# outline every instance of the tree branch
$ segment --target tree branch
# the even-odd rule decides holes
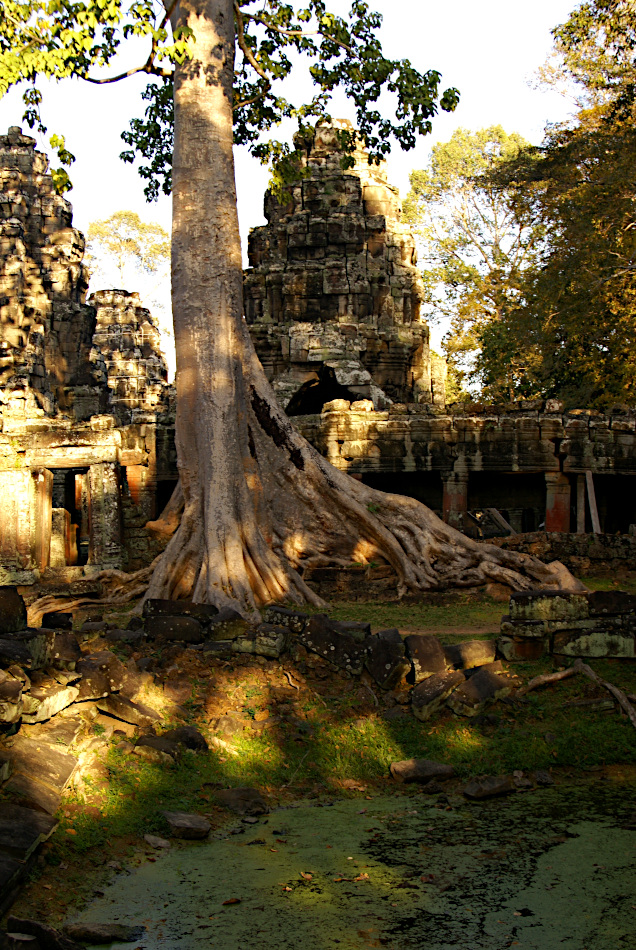
[[[286,36],[295,37],[307,37],[320,35],[334,43],[350,53],[353,53],[353,49],[347,44],[319,31],[290,30],[276,26],[260,15],[251,13],[245,11],[244,16],[251,20],[260,24],[273,31]],[[236,1],[234,6],[237,7]]]
[[[237,28],[237,39],[239,47],[247,60],[261,78],[266,82],[268,87],[271,85],[270,79],[265,71],[258,62],[252,51],[245,40],[244,33],[244,25],[243,16],[237,0],[234,0],[234,8],[236,16]]]

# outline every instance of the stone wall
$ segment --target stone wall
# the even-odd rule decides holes
[[[373,411],[368,404],[337,400],[324,406],[322,413],[300,417],[294,420],[307,439],[335,466],[381,489],[413,495],[438,511],[449,522],[469,532],[471,524],[468,514],[472,509],[506,508],[517,531],[535,530],[543,523],[547,531],[568,531],[577,529],[577,510],[581,504],[579,479],[592,472],[603,531],[627,531],[636,520],[636,411],[621,411],[609,416],[590,410],[566,411],[558,400],[520,402],[501,408],[475,406],[450,414],[424,406],[395,404],[383,411]],[[591,530],[587,497],[583,496],[584,528]]]
[[[280,201],[269,191],[265,198],[265,215],[269,223],[250,232],[248,248],[250,269],[245,272],[245,316],[259,356],[282,404],[294,414],[304,410],[302,395],[324,402],[339,395],[372,399],[377,409],[395,400],[444,404],[443,367],[437,365],[432,380],[428,327],[421,317],[422,281],[416,262],[415,242],[409,227],[400,222],[401,207],[397,190],[387,182],[385,165],[369,165],[367,154],[360,146],[353,155],[354,167],[343,171],[336,128],[352,129],[348,122],[337,122],[332,126],[318,126],[312,138],[295,143],[303,149],[301,178],[286,189]]]

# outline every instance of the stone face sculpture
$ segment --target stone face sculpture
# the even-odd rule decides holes
[[[397,190],[387,182],[385,165],[369,165],[367,152],[359,146],[353,154],[354,167],[344,170],[337,138],[337,128],[352,129],[350,123],[339,121],[330,126],[318,125],[311,139],[295,142],[304,149],[299,180],[286,188],[280,201],[269,191],[264,199],[268,225],[252,230],[249,239],[250,268],[246,273],[244,289],[246,317],[258,354],[279,397],[291,414],[320,410],[322,405],[333,398],[372,399],[376,408],[386,408],[392,401],[443,404],[443,386],[432,385],[428,327],[419,314],[423,288],[416,262],[415,243],[409,227],[400,222],[401,207]]]

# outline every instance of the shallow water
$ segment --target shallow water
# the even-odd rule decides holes
[[[78,918],[86,922],[146,924],[144,941],[126,947],[243,950],[361,950],[378,946],[396,950],[504,950],[633,950],[636,946],[636,804],[633,785],[552,788],[471,805],[456,798],[452,811],[433,807],[430,797],[397,795],[335,802],[332,806],[305,806],[275,811],[255,825],[234,824],[213,840],[171,849],[155,861],[120,876]]]

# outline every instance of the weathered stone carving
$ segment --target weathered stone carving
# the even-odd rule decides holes
[[[342,120],[332,126],[318,125],[312,139],[296,142],[303,149],[302,178],[286,189],[281,202],[269,191],[265,198],[266,226],[254,229],[249,236],[249,269],[245,278],[245,313],[257,352],[281,401],[292,415],[305,411],[313,403],[318,411],[324,402],[335,397],[372,399],[376,408],[387,407],[392,400],[444,404],[443,388],[437,381],[445,371],[436,364],[436,382],[432,382],[428,327],[419,315],[422,287],[413,238],[408,226],[401,223],[398,191],[387,182],[385,165],[369,165],[367,152],[360,146],[353,155],[354,167],[343,171],[336,129],[353,127]]]

